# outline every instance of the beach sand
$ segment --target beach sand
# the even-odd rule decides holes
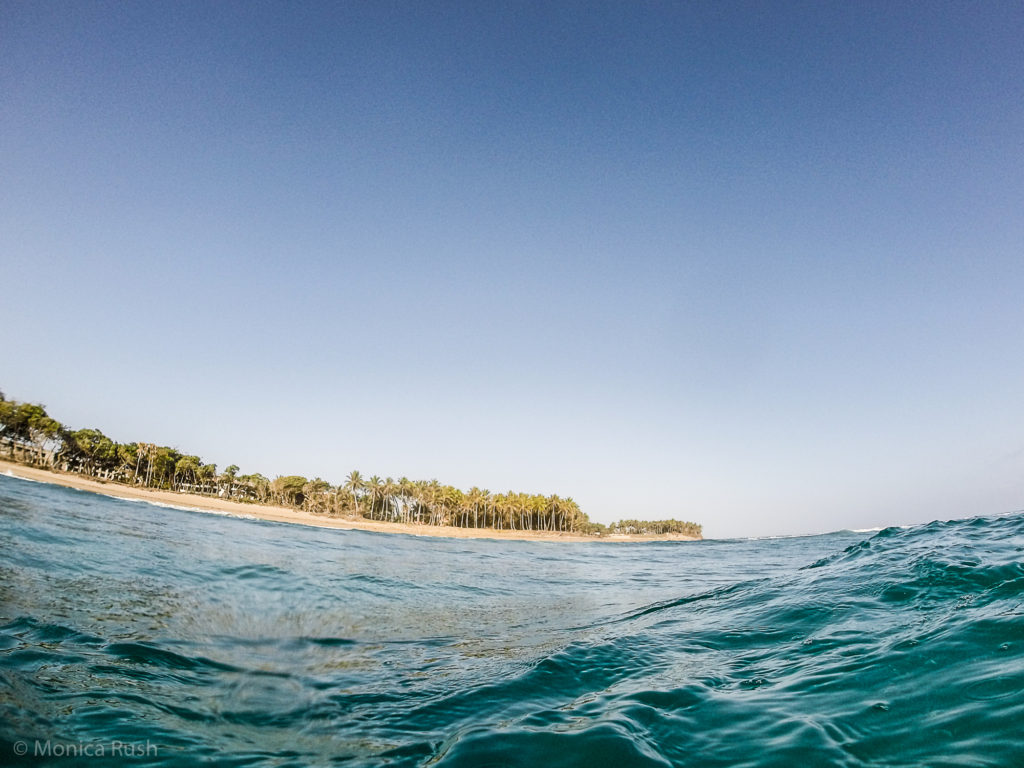
[[[437,526],[422,524],[407,524],[373,521],[357,518],[323,516],[291,508],[232,501],[206,496],[142,488],[87,478],[78,475],[39,469],[0,460],[0,474],[59,485],[118,498],[137,500],[206,512],[212,512],[246,518],[330,528],[453,538],[473,538],[557,542],[589,542],[593,543],[663,541],[692,541],[696,538],[674,534],[658,536],[612,535],[601,537],[565,533],[462,528],[453,526]]]

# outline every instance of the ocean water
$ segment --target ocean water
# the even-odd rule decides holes
[[[1024,766],[1024,516],[981,517],[912,527],[783,539],[601,545],[436,539],[288,526],[123,501],[0,475],[0,765],[263,766],[896,766]]]

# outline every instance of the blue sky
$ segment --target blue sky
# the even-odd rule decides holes
[[[5,3],[0,26],[0,265],[4,279],[0,385],[9,397],[39,401],[72,426],[99,426],[117,440],[157,440],[248,471],[343,478],[348,472],[438,479],[458,486],[571,495],[596,520],[639,517],[695,519],[714,537],[819,532],[1007,511],[1024,507],[1024,15],[1019,3],[364,3]]]

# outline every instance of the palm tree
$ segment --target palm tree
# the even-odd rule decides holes
[[[471,488],[466,497],[467,511],[470,507],[473,511],[473,528],[478,527],[478,518],[479,506],[482,499],[482,490],[475,486]],[[468,527],[468,510],[466,526]]]
[[[424,518],[429,509],[429,495],[428,482],[421,480],[413,481],[412,513],[411,516],[411,522],[418,524],[427,522]]]
[[[411,522],[411,515],[415,496],[416,488],[414,483],[404,476],[398,480],[398,493],[402,501],[401,517],[403,522],[407,523]]]
[[[367,484],[370,494],[370,519],[374,519],[374,510],[377,505],[379,499],[382,497],[384,481],[378,476],[372,475]]]
[[[388,513],[388,519],[394,521],[394,498],[397,488],[395,481],[391,477],[387,477],[384,482],[382,490],[383,496],[383,504]]]
[[[584,523],[580,509],[572,497],[566,497],[562,502],[569,512],[570,530],[574,531]]]
[[[483,527],[486,527],[487,513],[488,507],[493,504],[493,497],[491,493],[488,489],[481,489],[481,502],[484,507],[484,514]]]
[[[356,514],[360,515],[358,502],[359,494],[365,487],[364,481],[358,470],[353,470],[348,476],[344,489],[350,492],[353,498],[355,506]]]
[[[442,495],[443,491],[438,479],[432,479],[429,484],[430,514],[429,521],[431,525],[436,524],[437,512],[442,500]]]
[[[191,485],[195,485],[199,468],[199,458],[195,456],[183,456],[175,463],[172,482],[172,489],[179,489],[185,482],[190,475],[192,479]]]
[[[465,506],[465,496],[462,491],[452,486],[444,485],[442,492],[442,513],[440,524],[445,525],[458,526],[458,512]]]
[[[551,516],[551,529],[553,530],[557,528],[565,527],[556,525],[556,516],[561,510],[561,499],[556,495],[552,495],[548,501],[548,505]]]

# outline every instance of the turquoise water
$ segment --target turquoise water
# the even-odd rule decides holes
[[[771,540],[602,545],[474,541],[326,530],[230,518],[113,499],[0,475],[0,765],[265,766],[1003,766],[1024,765],[1024,516],[985,517],[900,529]]]

